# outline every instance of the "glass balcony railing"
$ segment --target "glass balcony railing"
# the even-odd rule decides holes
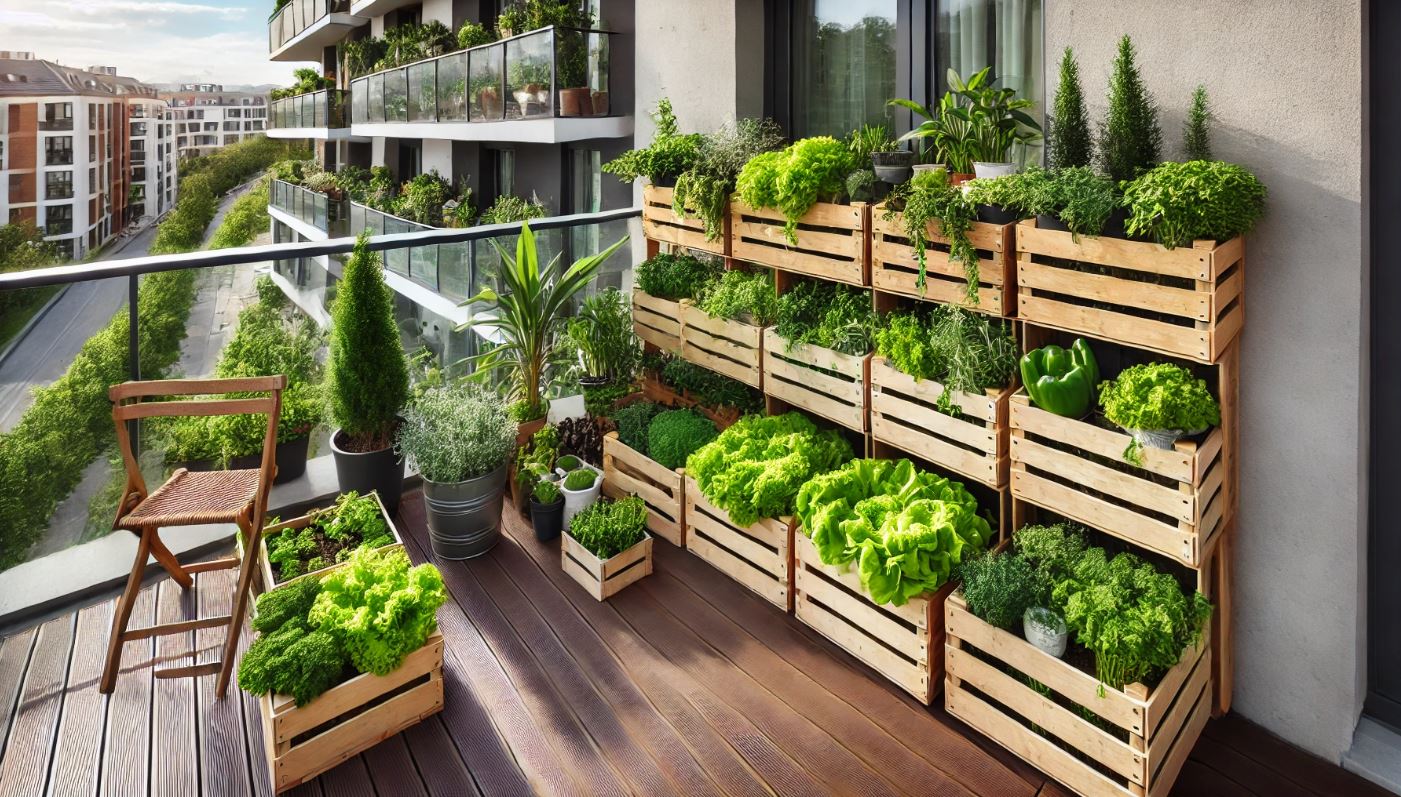
[[[347,235],[345,224],[345,201],[332,199],[329,195],[279,180],[274,180],[270,186],[269,205],[316,229],[327,233],[331,238]]]
[[[551,27],[355,79],[351,85],[352,122],[356,124],[432,122],[494,121],[557,117],[597,117],[615,114],[609,95],[610,32]]]
[[[332,13],[349,13],[350,0],[290,0],[269,22],[269,52],[275,52],[319,20]]]
[[[345,90],[328,89],[279,99],[272,102],[268,126],[272,129],[317,128],[345,128],[348,122],[344,111],[350,99],[350,92]]]

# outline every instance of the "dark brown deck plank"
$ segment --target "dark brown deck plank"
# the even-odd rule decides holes
[[[0,793],[9,797],[24,797],[44,794],[64,700],[64,690],[75,633],[75,615],[67,614],[45,622],[39,629],[11,728],[11,740],[0,768]]]
[[[0,758],[6,749],[11,721],[18,704],[23,681],[38,630],[37,626],[25,629],[0,640]]]
[[[151,727],[153,731],[151,794],[160,797],[192,797],[199,793],[198,735],[196,728],[196,681],[190,677],[169,679],[154,679]],[[148,589],[156,592],[156,620],[158,624],[198,619],[197,595],[194,589],[185,590],[168,577]],[[156,638],[156,668],[191,666],[196,661],[190,654],[195,645],[194,632],[164,635]]]
[[[1253,791],[1280,797],[1303,797],[1313,793],[1288,779],[1271,767],[1256,762],[1240,752],[1224,744],[1214,744],[1209,742],[1205,744],[1197,744],[1188,759],[1194,761],[1230,780],[1240,783],[1250,783]]]
[[[678,767],[663,768],[642,741],[643,737],[632,721],[641,711],[617,714],[599,693],[580,665],[552,631],[547,623],[489,556],[470,564],[469,570],[500,610],[504,619],[520,638],[527,655],[534,657],[538,667],[554,682],[599,748],[629,783],[632,791],[647,794],[673,793],[679,790],[689,794],[718,794],[718,789],[703,776],[691,778],[692,772],[677,772],[687,778],[690,788],[682,790],[671,774]],[[688,754],[676,764],[695,766]]]
[[[230,682],[229,691],[222,700],[215,697],[216,674],[199,676],[197,690],[198,702],[199,755],[201,794],[246,797],[251,791],[242,708],[236,682]],[[200,618],[227,615],[231,609],[237,574],[231,570],[218,570],[197,574],[196,586]],[[195,632],[198,663],[217,662],[222,656],[228,630],[223,626],[199,629]]]
[[[1228,714],[1207,724],[1197,749],[1208,743],[1227,746],[1315,794],[1330,795],[1357,795],[1361,797],[1388,797],[1390,793],[1370,781],[1310,754],[1280,739],[1263,728],[1236,714]]]
[[[417,777],[421,778],[430,795],[446,797],[463,797],[481,794],[440,717],[435,716],[407,729],[402,735],[417,766]],[[406,779],[414,777],[415,771],[411,768],[403,774]]]
[[[1253,797],[1257,795],[1261,797],[1274,797],[1270,792],[1245,788],[1231,779],[1226,778],[1198,761],[1189,759],[1184,765],[1175,783],[1171,793],[1175,797]]]
[[[467,758],[484,791],[504,794],[521,793],[512,787],[497,789],[497,782],[512,783],[517,772],[530,791],[564,795],[579,794],[587,784],[575,784],[552,751],[552,747],[479,631],[468,618],[454,596],[438,612],[438,623],[445,637],[445,706],[454,721],[448,723],[456,738],[459,748],[476,752],[484,761],[470,754]],[[428,561],[427,535],[419,494],[406,497],[399,510],[405,544],[415,562]],[[451,592],[457,575],[451,566],[442,567]]]
[[[360,756],[353,756],[317,778],[325,797],[377,797],[364,761]],[[416,777],[416,773],[400,773],[400,776]]]
[[[152,731],[151,717],[154,639],[146,638],[126,642],[123,647],[120,670],[112,693],[108,699],[108,716],[102,762],[103,772],[102,795],[118,797],[147,795],[150,778],[149,765]],[[130,617],[129,627],[138,628],[152,624],[155,618],[156,590],[148,586],[139,593]]]
[[[101,750],[107,710],[107,698],[97,691],[104,662],[115,601],[106,601],[78,611],[76,633],[69,668],[55,754],[51,769],[49,793],[56,795],[93,795],[97,793],[101,772]]]
[[[254,797],[273,797],[272,777],[264,743],[262,718],[259,697],[238,688],[236,669],[229,689],[237,691],[242,705],[250,778]],[[245,617],[244,626],[239,640],[238,655],[240,661],[250,645],[254,636],[249,619]]]
[[[402,732],[367,750],[363,755],[369,775],[378,797],[427,797],[427,792],[410,753]],[[449,703],[445,710],[452,710]]]

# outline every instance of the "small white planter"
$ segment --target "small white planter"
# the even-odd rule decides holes
[[[974,169],[975,176],[979,179],[1004,177],[1015,173],[1019,170],[1015,163],[996,163],[974,162]]]
[[[946,170],[946,164],[938,163],[936,164],[915,164],[912,168],[915,173],[938,170]]]
[[[603,480],[601,470],[583,462],[581,469],[587,469],[595,474],[595,480],[593,486],[585,490],[571,490],[564,486],[564,479],[559,480],[559,484],[564,497],[563,528],[568,531],[571,527],[572,517],[597,500],[600,494]]]
[[[1056,612],[1043,607],[1031,607],[1026,610],[1023,617],[1023,634],[1027,641],[1043,652],[1056,658],[1063,656],[1068,643],[1068,630],[1064,621]]]

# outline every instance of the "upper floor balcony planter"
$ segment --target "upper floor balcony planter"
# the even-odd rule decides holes
[[[268,138],[312,139],[323,140],[351,140],[348,113],[351,92],[344,90],[324,89],[317,91],[274,100],[271,104],[267,132]]]
[[[603,31],[548,27],[495,42],[371,74],[351,81],[352,135],[537,143],[551,143],[628,136],[632,130],[632,120],[610,96],[610,40],[614,34]]]
[[[346,225],[348,201],[281,180],[272,180],[269,197],[269,211],[275,218],[293,228],[306,238],[313,240],[325,240],[350,234]]]
[[[367,18],[354,16],[350,12],[351,0],[290,0],[269,20],[269,59],[275,61],[320,61],[323,47],[337,44],[350,29],[369,23]]]

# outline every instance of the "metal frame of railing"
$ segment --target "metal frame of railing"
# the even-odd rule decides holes
[[[269,109],[268,127],[275,129],[315,128],[343,128],[349,126],[345,113],[350,103],[350,91],[342,89],[323,89],[318,91],[281,98],[272,102]]]
[[[269,53],[274,52],[295,38],[316,22],[332,13],[348,13],[351,5],[350,0],[291,0],[269,19]]]

